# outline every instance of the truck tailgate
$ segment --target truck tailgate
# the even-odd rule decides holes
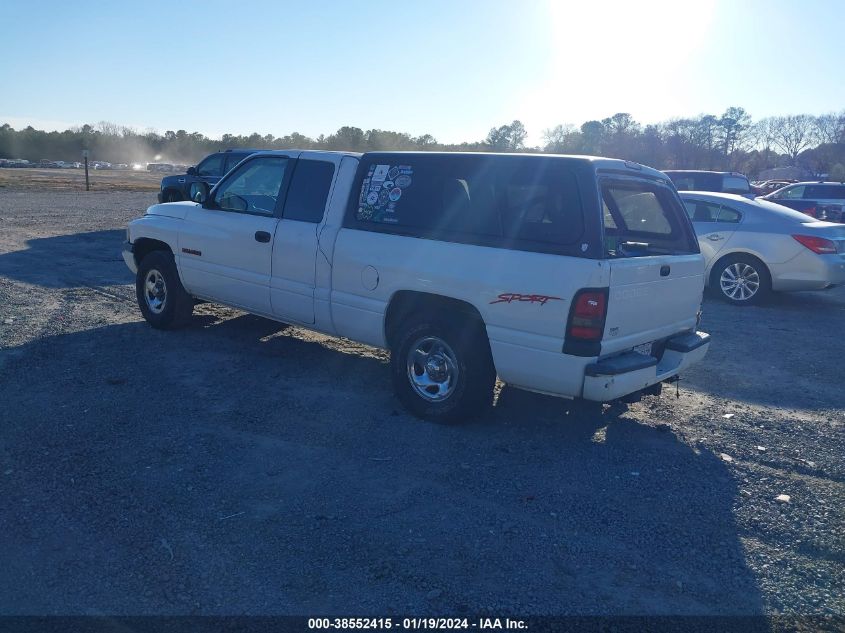
[[[701,302],[704,285],[704,261],[700,254],[682,255],[659,255],[616,259],[610,261],[610,288],[606,322],[602,346],[602,355],[628,350],[635,346],[655,341],[694,327]]]

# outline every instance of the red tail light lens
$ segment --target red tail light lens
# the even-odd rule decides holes
[[[817,254],[835,254],[837,251],[836,244],[831,240],[815,236],[799,235],[792,235],[793,238],[807,248]]]
[[[589,341],[598,341],[602,339],[607,308],[607,290],[583,290],[576,296],[571,313],[568,334],[571,338]]]

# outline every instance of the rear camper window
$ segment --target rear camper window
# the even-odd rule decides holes
[[[727,193],[733,193],[742,195],[750,193],[751,191],[749,183],[747,179],[741,176],[725,175],[723,183],[723,191]]]
[[[611,257],[624,257],[666,254],[682,254],[698,252],[697,243],[685,212],[670,190],[653,183],[633,180],[604,181],[601,188],[602,194],[606,256]]]
[[[564,164],[535,157],[398,155],[377,157],[362,166],[354,213],[355,220],[373,230],[381,230],[437,239],[527,250],[545,251],[578,244],[584,232],[584,217],[577,180]]]

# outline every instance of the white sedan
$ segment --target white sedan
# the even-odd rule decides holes
[[[724,299],[736,305],[748,305],[761,301],[769,291],[819,290],[845,284],[845,225],[819,221],[786,207],[760,199],[750,200],[738,195],[692,191],[679,192],[696,232],[701,251],[705,258],[707,269],[706,284]]]

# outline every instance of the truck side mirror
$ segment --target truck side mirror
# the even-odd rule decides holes
[[[196,182],[190,184],[190,199],[193,201],[204,205],[208,199],[210,190],[208,184],[204,182]]]
[[[197,176],[197,171],[196,167],[192,166],[187,169],[187,175],[193,176]]]

